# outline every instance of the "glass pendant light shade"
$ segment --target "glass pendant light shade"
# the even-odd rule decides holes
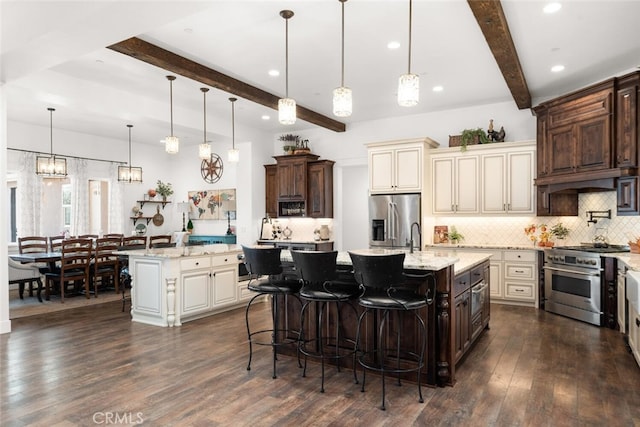
[[[398,105],[406,107],[411,107],[417,105],[419,102],[419,76],[415,74],[409,73],[400,76],[398,86]]]
[[[278,108],[279,122],[284,125],[290,125],[295,124],[296,120],[296,101],[291,98],[283,98],[278,100]]]
[[[56,157],[53,153],[53,132],[52,117],[54,108],[48,108],[50,115],[50,156],[36,156],[36,174],[46,177],[53,178],[65,178],[67,175],[67,170],[66,159],[62,157]]]
[[[170,129],[171,131],[170,136],[165,137],[165,149],[167,153],[172,154],[177,154],[179,151],[179,138],[173,135],[173,104],[172,89],[173,81],[177,78],[171,75],[166,77],[170,83]]]
[[[127,166],[118,166],[118,181],[132,183],[142,183],[142,167],[135,167],[131,166],[131,129],[134,125],[128,124],[127,126],[129,130],[129,161]]]
[[[278,100],[278,108],[279,122],[284,125],[293,125],[296,121],[296,101],[288,96],[288,20],[295,14],[290,10],[280,10],[280,16],[285,19],[285,76],[286,86],[285,97]]]
[[[232,149],[228,150],[228,161],[234,163],[239,162],[239,151],[235,147],[235,103],[238,99],[234,97],[228,98],[231,103],[232,109],[232,115],[231,119],[232,127]]]
[[[179,138],[175,136],[167,136],[165,139],[165,149],[167,153],[172,154],[177,154],[179,151]]]
[[[199,158],[204,160],[205,159],[209,159],[211,155],[211,145],[208,143],[204,142],[199,145]]]
[[[340,117],[347,117],[351,116],[352,112],[352,89],[345,87],[339,87],[333,90],[333,115]]]

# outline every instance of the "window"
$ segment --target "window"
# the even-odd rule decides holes
[[[5,205],[8,207],[7,218],[9,219],[8,224],[7,236],[8,236],[10,242],[17,242],[17,223],[16,204],[17,202],[16,197],[17,183],[14,181],[8,181],[8,203]]]
[[[61,188],[62,190],[62,209],[63,227],[65,230],[69,230],[71,226],[72,198],[72,193],[71,184],[63,184]]]

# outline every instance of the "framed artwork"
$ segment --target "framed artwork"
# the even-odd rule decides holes
[[[434,234],[433,243],[435,244],[444,243],[448,243],[448,226],[444,225],[445,226],[434,226]]]
[[[220,190],[212,190],[192,191],[188,192],[189,208],[189,219],[196,220],[219,220],[236,219],[236,189],[222,189]]]

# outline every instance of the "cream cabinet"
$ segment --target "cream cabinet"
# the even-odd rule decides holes
[[[179,326],[184,322],[233,308],[244,303],[248,296],[241,288],[246,288],[246,282],[238,283],[238,250],[204,254],[206,246],[196,249],[203,252],[197,255],[186,256],[182,255],[183,248],[168,248],[153,252],[144,250],[122,252],[130,257],[129,262],[132,278],[132,308],[131,313],[133,321],[159,326]]]
[[[479,184],[478,175],[479,157],[474,155],[431,155],[431,179],[433,184],[432,199],[433,214],[473,214],[479,212]]]
[[[409,140],[374,143],[367,144],[368,152],[368,162],[369,188],[370,194],[407,193],[421,192],[424,187],[424,181],[426,150],[439,146],[436,142],[426,138]]]
[[[464,153],[457,147],[431,150],[431,211],[433,215],[463,214],[474,215],[525,214],[529,215],[535,213],[535,189],[534,185],[535,169],[535,141],[498,143],[469,146]]]
[[[482,173],[481,187],[482,201],[482,214],[520,213],[527,214],[534,214],[534,178],[535,150],[527,148],[523,149],[519,147],[515,150],[507,148],[507,152],[485,154],[481,155],[482,163],[481,169]]]

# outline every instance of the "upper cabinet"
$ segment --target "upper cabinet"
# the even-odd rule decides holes
[[[489,215],[504,214],[530,214],[534,212],[534,190],[533,179],[535,175],[535,142],[520,142],[516,143],[498,143],[470,146],[464,153],[457,147],[431,151],[432,214],[436,215],[447,214],[485,214]]]
[[[619,79],[616,94],[616,161],[617,167],[638,167],[638,126],[640,119],[640,113],[638,109],[638,93],[640,90],[640,74],[634,73]]]
[[[265,209],[269,216],[274,217],[306,216],[328,218],[333,217],[333,161],[327,160],[318,160],[319,156],[311,154],[301,154],[297,155],[274,156],[278,164],[273,165],[265,165]]]
[[[428,138],[418,139],[375,143],[367,144],[368,150],[369,190],[371,194],[408,193],[417,193],[422,191],[424,183],[426,149],[437,147],[438,143]]]

